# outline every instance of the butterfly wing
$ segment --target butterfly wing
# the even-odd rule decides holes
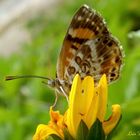
[[[118,78],[120,70],[120,67],[122,63],[122,55],[119,43],[118,42],[109,32],[103,19],[97,12],[89,8],[88,6],[84,5],[77,11],[73,18],[66,34],[60,54],[57,65],[57,77],[61,80],[65,80],[69,83],[71,84],[74,77],[76,73],[79,73],[83,79],[86,75],[90,75],[94,77],[95,81],[95,84],[99,80],[101,75],[105,73],[107,76],[108,82],[114,81]]]
[[[93,76],[96,84],[98,83],[100,79],[103,74],[106,74],[108,82],[109,83],[119,78],[120,68],[122,61],[121,52],[117,45],[119,43],[112,37],[104,36],[100,41],[99,38],[91,40],[88,41],[83,44],[80,50],[78,50],[76,54],[72,60],[71,61],[68,67],[65,72],[64,76],[67,77],[69,77],[69,82],[72,83],[73,78],[76,73],[79,73],[81,77],[82,78],[83,78],[88,75]]]

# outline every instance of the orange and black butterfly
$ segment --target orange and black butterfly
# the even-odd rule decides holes
[[[57,92],[63,95],[67,95],[69,94],[72,83],[74,76],[78,73],[80,74],[81,78],[83,78],[88,75],[93,76],[95,81],[95,85],[96,85],[103,74],[106,74],[108,82],[109,83],[110,83],[118,78],[120,74],[120,70],[122,63],[122,57],[123,59],[122,51],[121,47],[117,39],[114,37],[112,35],[109,31],[104,20],[99,13],[85,5],[83,5],[75,14],[71,22],[65,37],[63,43],[58,60],[56,74],[57,72],[57,77],[54,79],[43,77],[41,78],[47,79],[47,85],[56,89]],[[7,80],[15,79],[23,76],[10,77],[8,75]]]

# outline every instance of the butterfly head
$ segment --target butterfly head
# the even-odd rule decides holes
[[[71,86],[72,85],[69,85],[67,81],[63,80],[59,80],[58,78],[54,79],[48,79],[47,82],[42,82],[48,85],[50,87],[54,89],[55,89],[56,92],[61,95],[69,95],[70,90]]]

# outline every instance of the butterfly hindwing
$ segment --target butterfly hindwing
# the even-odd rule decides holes
[[[105,37],[100,40],[98,38],[93,40],[90,40],[84,43],[81,48],[77,52],[73,59],[71,61],[65,72],[65,77],[69,78],[69,80],[71,83],[76,73],[79,73],[81,77],[82,78],[83,78],[88,75],[93,76],[95,81],[95,85],[99,80],[104,73],[106,74],[109,83],[112,81],[116,80],[119,76],[120,68],[120,66],[122,62],[121,58],[121,53],[118,47],[118,43],[113,37],[109,36],[107,37]],[[107,41],[109,42],[104,42],[105,39],[109,40]],[[118,55],[119,53],[120,55]]]

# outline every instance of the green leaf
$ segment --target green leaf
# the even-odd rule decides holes
[[[102,123],[97,119],[90,129],[86,140],[105,140],[105,135],[102,127]]]
[[[53,134],[51,135],[46,139],[49,140],[63,140],[58,136]]]
[[[69,130],[65,129],[63,130],[64,134],[64,140],[74,140],[74,139],[68,131]]]
[[[76,140],[86,140],[87,135],[89,130],[88,129],[87,125],[85,124],[83,120],[82,119],[78,127],[76,138]]]

